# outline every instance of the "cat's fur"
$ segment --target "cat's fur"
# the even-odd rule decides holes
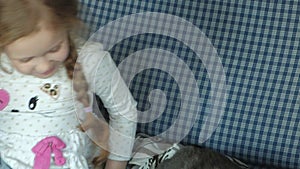
[[[238,165],[234,163],[226,157],[223,155],[215,151],[206,148],[202,148],[194,146],[184,146],[171,158],[166,160],[159,164],[157,168],[155,169],[241,169]]]

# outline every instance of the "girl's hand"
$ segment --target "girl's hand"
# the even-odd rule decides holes
[[[105,166],[105,169],[126,169],[127,163],[127,161],[117,161],[108,159]]]

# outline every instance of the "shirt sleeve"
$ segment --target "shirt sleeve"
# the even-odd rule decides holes
[[[126,161],[130,159],[135,138],[137,117],[136,102],[133,98],[127,86],[121,76],[119,71],[111,57],[109,53],[105,51],[103,51],[101,45],[94,45],[83,47],[83,52],[81,52],[80,56],[84,55],[84,57],[80,57],[87,80],[90,84],[90,88],[94,93],[100,97],[103,103],[109,114],[110,118],[110,136],[109,140],[110,154],[109,159],[115,160]]]

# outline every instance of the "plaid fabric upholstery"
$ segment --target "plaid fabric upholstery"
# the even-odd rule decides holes
[[[130,88],[135,98],[138,102],[138,108],[141,112],[145,112],[154,105],[166,104],[162,113],[154,119],[150,114],[147,121],[138,125],[138,131],[152,135],[158,135],[165,132],[176,122],[175,130],[179,130],[191,121],[196,122],[182,141],[183,143],[196,144],[212,148],[254,164],[267,166],[257,168],[300,168],[300,113],[299,109],[300,101],[300,60],[300,26],[299,22],[300,14],[300,1],[240,1],[236,0],[208,1],[179,0],[174,2],[161,0],[149,1],[112,1],[80,0],[80,18],[90,26],[90,31],[93,32],[99,29],[106,34],[101,37],[106,49],[110,51],[115,61],[119,66],[126,57],[146,54],[139,52],[155,49],[151,54],[155,53],[157,57],[148,61],[146,56],[143,61],[136,58],[127,63],[131,67],[146,66],[148,62],[159,62],[155,67],[144,69],[136,74],[130,81]],[[186,36],[168,36],[163,32],[158,32],[157,28],[170,24],[168,18],[160,18],[166,14],[177,21],[176,24],[171,25],[170,31],[178,30],[177,34]],[[205,45],[214,47],[215,51],[208,47],[205,51],[198,50],[184,40],[187,35],[193,41],[199,41],[198,37],[207,38]],[[216,60],[209,58],[215,69],[208,69],[208,62],[196,54],[200,52],[209,52]],[[200,91],[196,92],[198,98],[187,99],[188,106],[183,109],[183,93],[194,97],[195,87]],[[188,73],[192,72],[196,85],[185,75],[185,68],[189,69]],[[180,58],[187,67],[183,66],[166,55]],[[208,119],[215,120],[212,128],[203,128],[209,120]],[[220,114],[211,114],[217,105],[216,103],[226,103],[215,109],[220,111]],[[140,27],[148,31],[133,32],[134,26]],[[121,39],[116,41],[118,34],[125,34],[132,35]],[[187,111],[187,115],[176,121],[182,110]],[[143,16],[143,20],[125,18],[127,17]],[[193,33],[199,30],[203,33],[195,37]],[[210,92],[218,89],[225,82],[221,90],[215,93]],[[216,82],[216,89],[212,83],[224,76],[224,78]],[[158,92],[150,93],[155,89],[161,90],[164,94]],[[164,70],[169,70],[178,74],[172,75]],[[118,22],[117,26],[109,25],[113,22]],[[185,23],[192,23],[184,28]],[[177,77],[181,77],[179,81],[185,81],[179,83]],[[205,135],[206,131],[212,135]],[[149,95],[153,96],[148,101]],[[162,65],[161,60],[165,59]],[[215,71],[212,75],[210,71]],[[220,63],[222,67],[218,67]]]

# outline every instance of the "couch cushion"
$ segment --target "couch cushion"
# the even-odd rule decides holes
[[[299,111],[300,97],[300,60],[300,27],[299,23],[300,13],[300,2],[296,1],[266,2],[262,1],[197,1],[189,0],[174,2],[160,0],[154,1],[112,1],[80,0],[80,18],[90,26],[92,40],[103,42],[105,48],[110,51],[131,91],[138,102],[139,116],[138,132],[144,133],[155,136],[161,136],[188,144],[195,144],[209,147],[255,164],[269,166],[269,168],[300,168],[300,115]]]

